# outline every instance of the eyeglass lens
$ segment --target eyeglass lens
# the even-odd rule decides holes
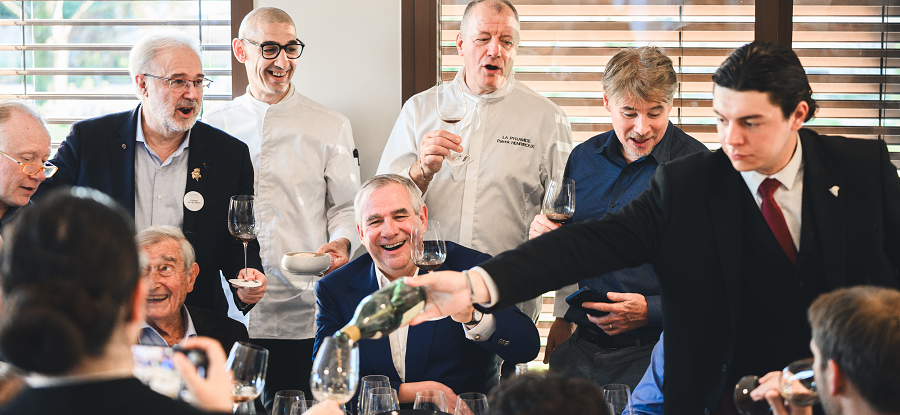
[[[262,50],[262,54],[264,58],[272,59],[276,57],[279,53],[281,49],[284,49],[287,57],[293,59],[297,58],[300,56],[302,49],[301,45],[297,44],[289,44],[282,47],[282,46],[275,44],[266,44],[261,46]]]

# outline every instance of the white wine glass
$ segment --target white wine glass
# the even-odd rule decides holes
[[[563,178],[550,181],[542,207],[542,213],[550,220],[557,224],[561,224],[569,220],[574,213],[575,205],[575,183],[573,179],[569,178]]]
[[[453,133],[459,136],[456,126],[465,116],[467,108],[466,98],[455,81],[440,81],[436,87],[437,112],[442,121],[453,126]],[[471,158],[468,154],[468,150],[464,146],[463,153],[458,153],[452,150],[449,156],[445,157],[445,161],[452,167],[461,166],[471,162]]]
[[[601,389],[603,391],[604,399],[608,406],[611,414],[618,415],[633,415],[632,401],[630,387],[624,384],[608,384],[602,386]]]
[[[412,243],[412,248],[410,251],[413,261],[420,270],[432,273],[436,269],[440,267],[446,259],[447,253],[446,244],[442,237],[440,226],[437,220],[428,220],[426,229],[425,224],[414,227],[411,237]]]
[[[476,392],[460,393],[457,398],[454,414],[457,415],[486,415],[489,408],[486,395]]]
[[[378,387],[370,390],[367,397],[366,412],[360,414],[362,415],[373,415],[400,409],[397,391],[389,387]]]
[[[317,401],[332,400],[344,404],[352,398],[356,391],[358,382],[359,354],[358,343],[352,341],[346,336],[339,337],[326,337],[321,344],[313,365],[310,381],[312,393]]]
[[[359,414],[364,414],[366,409],[367,397],[371,390],[378,387],[391,387],[388,376],[382,375],[366,375],[361,380],[360,393],[358,399],[358,405],[357,410]]]
[[[237,195],[231,197],[228,212],[228,228],[233,237],[242,242],[244,249],[245,276],[247,274],[247,247],[249,242],[256,238],[260,230],[258,225],[255,196],[251,195]]]
[[[226,367],[231,370],[232,378],[232,397],[234,404],[234,414],[255,414],[255,408],[252,401],[260,395],[264,387],[267,368],[268,350],[264,348],[245,342],[237,342],[233,345],[226,362]]]

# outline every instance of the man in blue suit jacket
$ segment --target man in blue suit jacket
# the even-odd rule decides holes
[[[528,362],[536,357],[540,347],[538,332],[532,320],[513,306],[488,316],[470,307],[452,316],[413,327],[402,327],[384,339],[360,341],[360,376],[377,374],[389,376],[393,388],[397,389],[401,403],[413,403],[417,391],[428,389],[442,390],[446,394],[451,413],[458,393],[469,392],[487,393],[499,383],[497,356],[513,363]],[[357,194],[354,204],[359,235],[368,252],[322,279],[316,286],[318,310],[314,355],[324,338],[332,335],[350,321],[358,304],[365,297],[389,282],[417,272],[410,254],[412,228],[427,228],[427,210],[415,184],[407,178],[397,175],[377,175],[364,183]],[[448,255],[440,269],[465,270],[489,258],[491,256],[447,241]]]
[[[196,120],[201,107],[203,87],[209,83],[203,76],[197,40],[172,31],[172,33],[150,33],[136,43],[129,56],[129,70],[141,102],[134,110],[99,117],[75,123],[52,161],[60,170],[40,188],[44,193],[54,187],[75,185],[95,188],[109,195],[134,216],[137,232],[153,225],[168,225],[181,228],[194,247],[201,270],[193,291],[187,297],[185,304],[227,314],[228,306],[220,281],[219,271],[227,278],[236,278],[239,273],[262,282],[261,287],[232,289],[235,302],[245,313],[262,298],[266,287],[257,241],[251,241],[247,249],[249,272],[244,272],[244,247],[230,235],[227,225],[227,214],[231,195],[254,195],[254,177],[248,147],[230,135]]]

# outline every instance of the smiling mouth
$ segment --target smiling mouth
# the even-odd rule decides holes
[[[275,77],[283,77],[287,75],[287,71],[282,72],[268,71],[268,73],[269,73]]]
[[[382,248],[387,251],[394,251],[398,249],[403,246],[406,242],[407,241],[403,241],[393,244],[386,245],[382,245]]]
[[[148,303],[156,303],[164,301],[168,299],[170,295],[148,295],[147,298]]]

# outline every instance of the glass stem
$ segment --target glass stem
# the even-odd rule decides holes
[[[244,279],[246,279],[247,275],[247,250],[248,242],[243,242],[244,254],[244,264],[245,262],[244,273],[245,271]]]

